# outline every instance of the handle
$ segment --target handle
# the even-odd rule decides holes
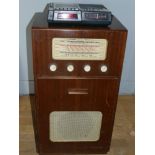
[[[75,88],[71,88],[69,89],[68,90],[68,94],[71,95],[87,95],[88,93],[88,89],[83,89],[77,88],[73,89]]]

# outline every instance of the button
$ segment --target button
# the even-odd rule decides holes
[[[102,65],[101,68],[101,72],[106,72],[107,70],[108,69],[106,65]]]
[[[67,71],[70,72],[72,72],[74,70],[74,66],[72,65],[68,65],[67,67]]]
[[[90,65],[85,65],[84,67],[84,71],[87,72],[89,72],[91,69]]]
[[[50,70],[53,72],[56,71],[57,67],[55,64],[51,64],[50,66]]]

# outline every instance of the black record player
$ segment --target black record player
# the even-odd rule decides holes
[[[50,3],[48,7],[48,19],[47,19],[49,24],[61,24],[59,23],[65,24],[63,23],[69,24],[73,24],[88,25],[86,24],[93,25],[102,25],[106,26],[111,24],[112,20],[112,15],[110,11],[102,5],[92,4],[84,4],[72,3],[74,4],[68,3]]]

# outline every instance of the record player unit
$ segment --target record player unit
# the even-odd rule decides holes
[[[35,136],[37,152],[41,155],[66,154],[80,153],[81,154],[100,154],[107,153],[110,147],[113,127],[118,94],[121,75],[124,56],[127,33],[126,29],[114,16],[112,23],[109,27],[78,26],[58,26],[54,25],[49,27],[46,17],[46,8],[44,13],[37,13],[34,17],[34,22],[32,26],[33,63],[34,76],[35,82],[35,100],[32,104],[32,110]]]
[[[112,16],[111,11],[110,11],[103,5],[91,4],[87,4],[69,3],[51,3],[49,4],[48,5],[48,11],[47,20],[49,24],[54,24],[58,23],[61,24],[69,24],[88,25],[100,25],[105,26],[110,25],[112,20]]]

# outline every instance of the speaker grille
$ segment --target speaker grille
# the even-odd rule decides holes
[[[88,141],[96,141],[98,140],[100,136],[100,132],[102,119],[102,113],[98,111],[56,111],[50,113],[50,140],[54,142],[69,142]]]

